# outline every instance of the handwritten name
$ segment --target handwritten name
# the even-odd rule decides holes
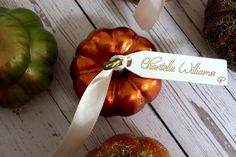
[[[202,70],[201,63],[202,62],[195,63],[197,64],[191,63],[191,66],[190,66],[184,62],[180,65],[179,69],[179,73],[193,74],[198,75],[214,76],[216,75],[216,72],[215,71],[211,71],[203,69]]]
[[[152,59],[150,58],[145,58],[141,63],[141,67],[142,69],[157,70],[162,71],[175,72],[175,67],[173,66],[175,62],[175,60],[172,60],[168,63],[159,63],[162,61],[162,57],[156,57]]]
[[[176,69],[178,69],[178,71],[177,72],[186,74],[200,75],[205,76],[212,76],[212,77],[216,75],[216,72],[214,71],[207,70],[202,68],[201,66],[201,62],[193,63],[188,63],[184,62],[178,67],[175,65],[176,61],[177,60],[173,59],[166,63],[164,62],[163,61],[162,57],[156,57],[154,58],[146,58],[142,60],[141,64],[141,68],[144,69],[159,71],[174,72],[176,72]]]

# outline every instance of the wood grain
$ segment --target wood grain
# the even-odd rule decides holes
[[[166,9],[175,20],[177,24],[181,27],[182,30],[196,49],[198,50],[198,52],[201,56],[208,57],[213,57],[213,58],[217,57],[213,50],[211,50],[207,44],[202,36],[203,27],[204,21],[204,13],[207,2],[206,0],[202,1],[196,0],[191,0],[191,3],[187,0],[181,0],[177,1],[173,1],[172,3],[167,3],[166,8]],[[229,85],[225,87],[230,93],[234,98],[236,101],[236,88],[235,90],[236,84],[236,73],[230,70],[228,70],[229,81]],[[197,12],[196,10],[201,10]]]
[[[75,95],[72,89],[72,82],[69,75],[69,67],[77,45],[82,40],[95,28],[86,17],[80,7],[73,1],[39,0],[40,1],[30,0],[19,1],[17,0],[1,0],[0,5],[11,8],[22,7],[28,8],[36,12],[43,20],[47,30],[53,33],[59,45],[59,57],[55,69],[55,74],[54,79],[49,89],[41,95],[36,97],[25,107],[25,111],[20,116],[15,116],[6,110],[1,110],[1,131],[0,136],[2,137],[0,143],[0,155],[4,157],[21,156],[31,157],[48,156],[54,151],[59,144],[65,133],[73,116],[76,106],[79,100]],[[79,157],[84,156],[88,149],[91,149],[100,145],[107,138],[117,133],[124,132],[132,132],[138,134],[144,134],[156,138],[168,148],[173,156],[180,157],[185,156],[182,151],[168,132],[161,122],[147,105],[144,110],[135,116],[135,118],[126,118],[114,117],[110,119],[107,119],[100,117],[91,135],[78,155]],[[25,117],[24,118],[22,123],[20,117]],[[142,127],[142,123],[148,126]],[[9,119],[12,115],[14,118]],[[110,26],[109,22],[106,26]]]
[[[210,50],[201,35],[204,15],[204,9],[208,0],[180,0],[167,3],[159,19],[152,30],[145,32],[140,29],[135,22],[132,15],[136,5],[127,0],[79,0],[76,2],[72,0],[20,0],[0,0],[0,6],[5,6],[10,8],[25,7],[34,11],[40,16],[48,30],[53,33],[57,40],[59,47],[59,57],[55,67],[55,77],[49,89],[33,99],[24,109],[20,115],[16,115],[5,109],[0,109],[0,157],[7,157],[22,156],[30,157],[49,156],[56,149],[63,137],[67,129],[72,118],[79,100],[72,89],[72,82],[69,75],[69,67],[77,45],[81,41],[95,28],[106,27],[110,28],[120,26],[128,26],[132,28],[141,35],[150,39],[160,51],[196,56],[215,57],[214,52]],[[77,156],[82,157],[89,150],[99,146],[105,139],[115,134],[126,132],[154,137],[164,144],[169,150],[172,156],[177,157],[189,156],[194,157],[232,157],[236,156],[236,80],[236,74],[229,70],[229,85],[225,87],[221,87],[170,81],[163,81],[163,87],[159,96],[153,101],[151,106],[147,106],[139,113],[131,117],[122,118],[118,117],[108,118],[100,117],[92,133]]]
[[[235,156],[235,104],[236,104],[233,91],[228,91],[233,89],[234,85],[234,78],[230,78],[230,83],[226,88],[220,87],[201,85],[197,85],[197,89],[194,84],[168,82],[164,84],[170,84],[167,91],[167,86],[164,86],[164,90],[168,95],[168,97],[161,94],[153,103],[156,110],[161,116],[178,139],[190,156]],[[211,57],[215,57],[214,53],[208,48],[200,32],[201,23],[198,22],[203,20],[196,17],[202,17],[204,13],[196,14],[199,16],[194,16],[196,10],[204,11],[205,2],[201,2],[193,1],[193,3],[188,1],[180,1],[182,2],[174,2],[167,4],[166,9],[162,14],[159,20],[151,31],[147,33],[142,31],[142,33],[152,39],[156,45],[160,50],[170,52],[188,55],[201,55]],[[98,12],[99,8],[93,9],[91,5],[89,5],[90,1],[86,1],[86,2],[78,0],[78,1],[92,20],[93,21],[97,20],[95,16],[100,17],[106,17],[106,19],[99,19],[100,21],[94,24],[98,27],[103,27],[108,23],[115,26],[118,23],[127,22],[123,25],[128,25],[137,31],[141,32],[133,20],[132,16],[135,6],[128,1],[108,1],[104,2],[98,1],[93,1],[93,5],[102,6],[103,12]],[[201,98],[198,93],[203,93]],[[111,8],[115,8],[121,11],[114,10]],[[209,119],[210,116],[210,122],[207,122],[207,118]],[[120,15],[123,19],[119,20]],[[190,7],[185,11],[184,9],[188,7]],[[214,124],[214,127],[213,127],[209,124]],[[195,6],[194,10],[190,9]],[[110,9],[106,7],[110,5]],[[186,14],[187,11],[191,15]],[[193,19],[196,23],[192,23]],[[182,94],[178,93],[182,90]],[[176,93],[176,97],[172,94]],[[170,103],[169,99],[173,99]],[[183,7],[178,4],[181,3]],[[216,129],[218,133],[215,133]]]

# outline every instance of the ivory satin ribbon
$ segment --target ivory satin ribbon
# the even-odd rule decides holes
[[[164,7],[165,1],[166,0],[141,0],[138,5],[134,13],[134,17],[137,23],[143,30],[147,30],[151,29],[151,28],[155,23],[158,18],[159,18],[160,14]]]
[[[96,122],[102,108],[110,82],[113,70],[103,70],[97,75],[89,85],[85,91],[80,101],[74,117],[70,126],[64,138],[64,140],[57,150],[52,156],[53,157],[71,157],[77,152],[78,152],[91,132]]]

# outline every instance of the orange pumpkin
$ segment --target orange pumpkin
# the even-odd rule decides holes
[[[83,94],[86,88],[96,75],[103,70],[104,63],[108,61],[112,57],[115,55],[125,55],[133,53],[138,51],[145,50],[151,51],[155,49],[154,45],[149,41],[145,38],[137,35],[134,31],[128,28],[124,27],[120,27],[113,29],[98,29],[92,32],[88,37],[88,38],[81,42],[77,48],[76,55],[71,65],[71,75],[74,82],[74,88],[78,96],[81,97]],[[145,104],[151,102],[158,94],[160,90],[161,86],[161,81],[156,79],[142,78],[125,69],[121,71],[114,71],[101,113],[101,115],[106,116],[113,116],[117,115],[124,116],[129,116],[139,111],[143,108]]]
[[[89,152],[86,156],[87,157],[115,157],[170,157],[170,155],[165,147],[160,143],[154,139],[147,137],[137,137],[133,135],[127,134],[121,134],[112,137],[106,141],[105,142],[101,147],[93,150]]]

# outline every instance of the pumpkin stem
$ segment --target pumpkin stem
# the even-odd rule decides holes
[[[104,65],[104,70],[107,70],[112,69],[121,65],[122,65],[122,61],[124,61],[120,58],[115,58],[114,60],[105,62]]]

